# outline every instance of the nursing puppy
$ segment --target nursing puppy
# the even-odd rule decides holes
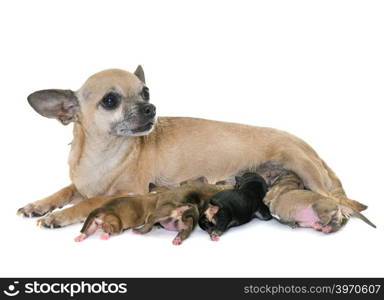
[[[229,187],[212,185],[206,184],[206,179],[202,178],[198,180],[192,180],[182,183],[180,187],[171,190],[164,187],[155,188],[151,193],[145,195],[121,197],[109,201],[101,207],[96,209],[90,213],[85,222],[79,236],[74,239],[80,242],[100,228],[104,232],[101,236],[102,239],[108,239],[110,234],[117,234],[122,232],[127,229],[134,228],[145,225],[134,232],[139,233],[148,233],[156,223],[168,230],[177,231],[178,234],[173,241],[173,244],[178,245],[187,238],[194,228],[198,220],[200,213],[207,205],[208,199],[215,193]]]
[[[108,239],[111,234],[115,234],[123,232],[125,230],[143,225],[149,214],[154,210],[159,194],[167,191],[170,189],[163,187],[156,187],[154,188],[150,188],[150,193],[143,195],[124,196],[116,198],[110,200],[100,207],[92,211],[87,218],[81,230],[81,234],[75,238],[75,242],[80,242],[100,229],[104,232],[99,238]]]
[[[273,217],[274,217],[282,223],[290,225],[292,227],[308,227],[327,233],[338,231],[347,221],[350,216],[356,216],[371,226],[375,228],[377,227],[363,215],[351,207],[344,205],[338,205],[331,199],[309,190],[304,190],[304,186],[302,180],[293,172],[282,171],[276,179],[272,179],[272,186],[264,198],[264,203],[268,206]]]
[[[35,111],[46,118],[55,118],[65,125],[73,122],[74,126],[69,160],[71,184],[50,196],[31,203],[19,209],[18,214],[28,217],[39,216],[52,212],[38,220],[38,225],[50,228],[60,227],[83,221],[91,211],[106,202],[109,196],[147,193],[149,182],[174,188],[181,182],[189,178],[195,178],[204,174],[211,183],[233,177],[241,172],[254,171],[257,166],[267,162],[280,165],[297,173],[308,189],[331,198],[337,204],[349,203],[357,210],[364,210],[366,206],[347,198],[340,182],[336,175],[310,146],[302,140],[286,132],[270,128],[184,117],[156,117],[156,107],[149,102],[150,96],[143,70],[139,65],[134,73],[116,69],[106,70],[93,75],[77,91],[54,89],[36,91],[28,96],[28,101]],[[75,204],[63,210],[51,211],[69,204]],[[200,88],[197,84],[192,88]]]
[[[214,241],[218,241],[220,236],[231,227],[241,225],[250,221],[255,217],[264,220],[268,220],[272,218],[268,208],[263,202],[263,200],[268,188],[264,178],[255,173],[246,173],[241,176],[242,177],[236,176],[236,185],[234,189],[222,191],[216,194],[210,199],[208,207],[200,218],[199,223],[200,227],[209,233],[212,240]]]
[[[203,177],[198,181],[188,181],[181,183],[181,187],[176,190],[182,191],[177,193],[170,192],[162,194],[157,202],[156,207],[148,218],[144,226],[134,232],[144,234],[152,230],[152,229],[155,224],[159,224],[165,229],[179,232],[173,241],[173,245],[179,245],[186,239],[187,239],[196,226],[201,215],[206,209],[210,198],[215,194],[226,189],[232,188],[232,186],[224,185],[216,185],[208,184],[207,179]]]

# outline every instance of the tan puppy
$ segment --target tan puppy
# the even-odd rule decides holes
[[[358,210],[364,210],[366,206],[352,200],[347,199],[339,179],[310,146],[300,139],[288,133],[270,128],[258,127],[193,118],[163,117],[155,119],[155,106],[149,103],[149,92],[146,86],[142,68],[139,66],[134,74],[118,69],[106,70],[91,76],[78,91],[64,90],[44,90],[35,92],[28,97],[28,101],[37,112],[46,117],[58,119],[63,125],[74,121],[73,138],[69,159],[71,184],[51,196],[29,204],[17,211],[24,216],[40,216],[69,203],[78,203],[69,208],[54,212],[38,221],[39,225],[53,228],[81,221],[95,208],[103,204],[107,200],[99,196],[135,193],[142,194],[147,192],[149,182],[171,187],[188,178],[195,178],[203,174],[212,182],[230,178],[243,171],[252,171],[260,164],[266,162],[280,165],[297,173],[307,188],[320,194],[331,197],[336,203],[348,203]]]
[[[263,201],[269,208],[272,215],[282,223],[290,225],[292,227],[307,227],[316,229],[325,233],[334,232],[340,229],[343,224],[345,224],[350,216],[355,216],[361,219],[372,227],[377,227],[363,215],[361,213],[346,205],[339,205],[332,199],[308,190],[304,190],[304,185],[298,176],[293,172],[285,172],[283,171],[267,193]]]
[[[123,196],[111,199],[100,207],[93,210],[86,219],[81,230],[81,234],[75,238],[76,243],[82,241],[90,235],[94,234],[97,229],[101,229],[105,233],[100,237],[103,239],[108,239],[110,234],[120,233],[124,230],[137,227],[143,225],[151,212],[155,209],[159,194],[167,191],[170,189],[161,187],[160,189],[154,190],[147,194],[132,196]]]
[[[112,199],[100,207],[92,211],[86,220],[81,230],[81,234],[74,241],[81,241],[93,233],[98,229],[102,229],[105,233],[101,235],[101,239],[108,239],[110,234],[120,233],[124,230],[145,225],[135,231],[138,233],[146,233],[150,231],[154,225],[158,223],[166,229],[179,232],[173,241],[173,245],[179,245],[188,237],[195,227],[202,212],[208,205],[208,200],[216,193],[225,189],[233,188],[231,186],[215,185],[207,184],[202,177],[199,181],[191,180],[174,189],[170,190],[166,188],[157,188],[149,194],[134,196],[127,196]]]

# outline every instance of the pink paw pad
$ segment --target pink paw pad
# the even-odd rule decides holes
[[[74,241],[76,242],[80,242],[84,240],[87,236],[85,234],[81,234],[75,238]]]
[[[323,227],[321,224],[315,223],[315,225],[314,223],[312,227],[317,230],[320,230],[321,231]]]
[[[216,235],[217,234],[212,234],[210,237],[212,241],[219,241],[220,240],[220,236]]]
[[[105,233],[101,235],[100,238],[100,239],[104,240],[108,240],[110,237],[111,236],[107,233]]]
[[[322,232],[325,233],[330,233],[332,230],[333,229],[329,226],[325,226],[322,228]]]
[[[174,238],[173,242],[172,240],[173,245],[180,245],[182,242],[181,238],[177,237],[175,238]]]

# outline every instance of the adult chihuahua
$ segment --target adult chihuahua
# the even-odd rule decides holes
[[[71,184],[47,198],[31,203],[18,210],[19,214],[27,216],[41,216],[70,203],[78,203],[71,207],[52,213],[38,220],[38,225],[53,228],[63,226],[84,220],[93,209],[102,205],[112,195],[142,194],[148,192],[149,182],[172,187],[187,179],[205,175],[211,183],[232,177],[241,172],[252,171],[259,165],[266,162],[278,164],[297,173],[307,188],[332,199],[337,203],[347,202],[357,210],[364,210],[366,206],[347,198],[339,180],[331,169],[325,164],[311,147],[300,139],[288,133],[274,129],[185,117],[160,117],[156,119],[156,110],[154,105],[149,103],[150,95],[145,80],[143,69],[140,65],[134,73],[116,69],[105,70],[90,77],[79,90],[43,90],[32,93],[28,98],[30,105],[41,115],[50,118],[55,118],[64,124],[74,123],[73,137],[69,159]]]

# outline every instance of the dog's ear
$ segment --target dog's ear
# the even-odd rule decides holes
[[[144,71],[141,65],[138,65],[138,66],[135,71],[134,73],[144,84],[145,82],[145,78]]]
[[[66,125],[71,122],[76,120],[79,109],[79,105],[78,100],[74,92],[70,90],[49,89],[47,90],[43,90],[37,91],[33,93],[28,96],[28,102],[34,109],[37,112],[41,115],[48,118],[55,118],[59,120],[62,124]]]

